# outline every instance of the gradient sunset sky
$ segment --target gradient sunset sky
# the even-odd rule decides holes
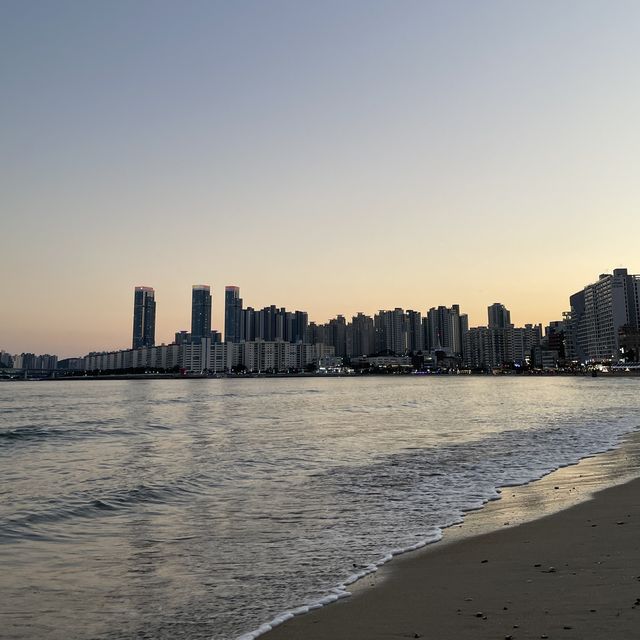
[[[569,295],[618,265],[640,272],[640,2],[603,1],[525,2],[300,1],[74,2],[0,1],[0,227],[2,271],[0,282],[0,349],[56,353],[62,357],[130,346],[134,285],[154,286],[157,303],[156,342],[170,342],[174,331],[190,327],[191,284],[204,283],[213,286],[215,328],[222,329],[224,285],[239,285],[246,305],[260,307],[269,304],[307,310],[314,321],[397,306],[425,311],[432,306],[459,303],[474,325],[486,323],[486,305],[499,300],[511,309],[515,324],[560,319]]]

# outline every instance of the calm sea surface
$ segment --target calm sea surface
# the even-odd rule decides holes
[[[393,553],[439,538],[441,527],[459,521],[463,512],[497,496],[496,487],[529,481],[557,467],[611,447],[640,424],[640,383],[639,379],[442,377],[404,377],[357,379],[291,379],[22,382],[0,384],[0,638],[110,639],[115,638],[227,639],[249,634],[283,613],[340,597],[353,576],[370,571]]]

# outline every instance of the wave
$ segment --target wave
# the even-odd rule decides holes
[[[4,443],[8,443],[26,441],[37,441],[48,438],[65,437],[70,433],[70,429],[33,426],[23,427],[0,431],[0,446]]]
[[[37,510],[23,511],[8,517],[0,525],[0,543],[8,540],[17,541],[36,538],[52,540],[56,536],[51,525],[65,521],[77,519],[88,519],[117,513],[124,510],[133,509],[146,504],[165,504],[172,501],[187,499],[200,492],[200,488],[194,478],[187,478],[170,485],[156,485],[140,484],[134,487],[124,488],[97,496],[93,495],[89,492],[80,492],[48,502],[47,507]],[[40,527],[47,524],[45,528]]]
[[[126,426],[118,418],[107,418],[100,420],[81,420],[65,426],[35,425],[29,425],[0,430],[0,449],[20,443],[30,443],[34,444],[46,442],[52,439],[63,441],[75,441],[87,438],[114,437],[120,438],[138,435],[146,429],[159,430],[170,430],[172,426],[156,423],[140,424],[136,429]]]
[[[559,468],[576,464],[581,460],[618,448],[627,434],[640,430],[640,425],[618,425],[605,434],[602,425],[594,424],[586,426],[562,427],[543,429],[536,432],[508,431],[461,444],[423,449],[412,448],[360,468],[338,467],[313,476],[326,490],[336,492],[342,501],[360,505],[365,511],[377,508],[384,519],[393,502],[397,501],[405,513],[423,513],[428,509],[437,520],[413,543],[408,535],[389,548],[376,560],[360,567],[322,595],[294,608],[282,612],[256,628],[239,636],[235,640],[253,640],[292,618],[349,596],[348,586],[374,572],[398,555],[416,550],[441,540],[444,529],[462,523],[466,513],[478,510],[489,502],[501,499],[501,487],[520,486],[538,480]],[[393,496],[407,487],[411,487],[412,499],[404,495]],[[483,454],[488,451],[492,454],[489,461]],[[374,494],[373,502],[366,500]],[[407,533],[415,535],[407,526]]]

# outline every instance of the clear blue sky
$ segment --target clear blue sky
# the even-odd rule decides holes
[[[424,311],[433,305],[460,303],[475,325],[485,322],[486,305],[499,300],[511,308],[515,322],[543,322],[559,318],[570,294],[604,271],[622,265],[639,272],[640,205],[640,85],[640,2],[560,2],[4,2],[0,2],[0,231],[4,271],[0,284],[0,348],[78,354],[94,349],[126,347],[130,341],[133,285],[155,286],[158,303],[158,341],[170,341],[173,331],[189,326],[191,283],[210,283],[214,289],[214,324],[221,328],[223,285],[238,284],[247,305],[261,306],[272,303],[308,310],[314,320],[398,306]]]

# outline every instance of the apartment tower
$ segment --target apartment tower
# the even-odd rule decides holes
[[[156,308],[154,288],[143,286],[137,286],[134,290],[133,336],[132,339],[132,348],[135,349],[142,347],[151,347],[155,345],[155,314]]]
[[[212,299],[209,285],[193,285],[192,290],[192,305],[191,340],[197,340],[203,338],[211,338]]]

